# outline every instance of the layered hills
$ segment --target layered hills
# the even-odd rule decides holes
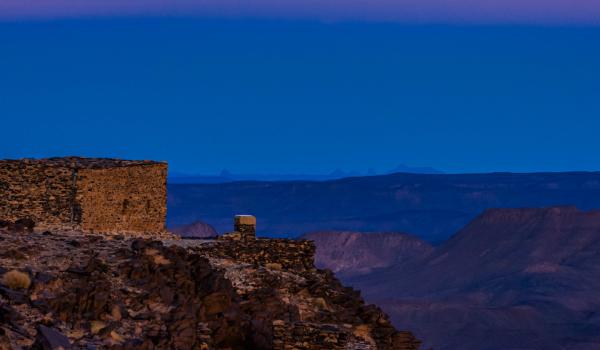
[[[426,256],[433,251],[433,247],[426,242],[408,234],[396,233],[368,233],[333,231],[313,232],[303,236],[301,238],[314,241],[317,247],[315,260],[318,267],[331,269],[338,277],[349,277],[369,274],[376,270],[406,263]]]
[[[251,213],[260,218],[260,235],[296,236],[315,231],[343,231],[408,232],[436,244],[444,241],[488,208],[541,207],[563,205],[574,205],[582,209],[600,208],[600,172],[572,172],[568,173],[530,173],[526,174],[504,173],[476,174],[415,174],[401,173],[379,176],[358,177],[327,181],[252,181],[215,184],[170,184],[168,194],[169,226],[178,226],[201,220],[213,225],[218,232],[225,232],[229,229],[231,216],[238,213]]]
[[[430,251],[385,259],[378,264],[383,267],[369,272],[343,275],[344,281],[361,290],[370,302],[376,302],[388,312],[397,326],[407,326],[426,341],[425,345],[440,349],[600,349],[600,270],[600,211],[583,211],[573,207],[551,207],[539,209],[490,209],[482,213],[445,243]],[[327,267],[346,266],[356,263],[355,257],[344,261],[344,255],[337,255],[342,261],[333,261],[329,258],[339,247],[331,242],[345,242],[348,234],[329,233],[327,239],[317,240],[317,262]],[[379,243],[371,242],[369,246],[377,248],[362,254],[366,256],[378,256]],[[378,235],[368,236],[371,240],[378,240]],[[400,248],[397,255],[406,254]],[[359,265],[356,270],[365,269]]]

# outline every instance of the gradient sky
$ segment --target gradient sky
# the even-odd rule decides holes
[[[437,22],[498,23],[573,23],[600,24],[600,2],[596,0],[367,0],[253,0],[249,1],[229,0],[41,0],[1,0],[0,5],[0,18],[51,18],[93,16],[154,15],[179,15],[244,17],[333,20],[401,21],[410,22]]]
[[[0,158],[42,157],[60,155],[107,156],[167,160],[175,172],[214,173],[226,168],[239,173],[327,173],[335,169],[362,171],[372,168],[381,171],[403,164],[434,167],[450,172],[600,170],[600,26],[584,25],[499,24],[491,20],[486,24],[418,24],[401,20],[387,21],[347,20],[328,22],[315,16],[296,20],[280,14],[271,18],[248,18],[232,12],[225,16],[128,16],[128,11],[106,14],[122,6],[117,1],[84,2],[77,8],[70,7],[71,1],[46,1],[43,6],[20,6],[34,2],[0,1],[0,13],[13,19],[0,22]],[[596,16],[593,2],[569,2],[590,9],[580,16]],[[567,2],[548,1],[549,14],[554,5],[568,7]],[[395,7],[392,2],[377,2],[375,8]],[[523,1],[523,9],[533,8],[537,1]],[[83,16],[103,10],[104,16]],[[77,18],[46,18],[51,14]],[[293,1],[283,11],[298,5]],[[350,2],[358,7],[367,2]],[[319,2],[306,2],[316,8]]]

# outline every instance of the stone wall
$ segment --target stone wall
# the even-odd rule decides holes
[[[166,178],[167,168],[166,164],[154,164],[101,169],[84,169],[79,171],[77,183],[77,200],[81,207],[81,226],[84,231],[111,233],[160,232],[165,229],[166,211]]]
[[[68,224],[72,221],[71,214],[74,195],[73,182],[73,172],[70,168],[56,167],[50,167],[43,163],[27,161],[0,161],[0,219],[14,221],[24,218],[32,218],[37,222],[52,226]]]
[[[0,161],[0,220],[14,221],[25,218],[33,219],[39,229],[79,229],[87,232],[110,233],[156,233],[165,231],[166,211],[166,186],[167,164],[148,161],[128,161],[112,159],[94,159],[70,157],[66,158],[7,160]]]
[[[314,242],[306,240],[272,239],[236,240],[225,238],[221,238],[213,244],[202,245],[198,248],[213,256],[228,258],[257,266],[266,266],[272,268],[278,268],[288,270],[302,271],[314,269],[314,261],[315,247]]]

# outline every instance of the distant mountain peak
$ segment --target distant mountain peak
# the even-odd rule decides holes
[[[402,164],[400,164],[394,168],[389,171],[388,173],[406,173],[429,174],[444,174],[444,172],[440,170],[436,169],[432,167],[413,167]]]

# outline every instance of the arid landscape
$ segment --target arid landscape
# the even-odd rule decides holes
[[[295,259],[286,254],[286,249],[297,252],[298,246],[285,247],[285,242],[279,242],[281,251],[256,243],[261,248],[242,257],[246,245],[241,242],[222,250],[209,246],[190,247],[181,242],[161,242],[148,240],[54,232],[32,233],[0,228],[0,274],[6,277],[0,285],[0,348],[9,350],[26,348],[47,350],[68,349],[287,349],[287,345],[297,341],[310,343],[316,349],[416,349],[419,343],[409,332],[398,332],[389,323],[385,314],[375,306],[366,305],[352,289],[344,288],[332,274],[312,268],[312,256],[306,256],[306,266],[291,267],[284,264]],[[261,251],[272,259],[269,263],[252,259]],[[25,282],[21,285],[10,273],[15,271]],[[293,334],[287,333],[290,327],[295,329]]]
[[[369,301],[375,302],[389,312],[395,325],[406,325],[435,349],[499,349],[516,348],[547,349],[597,349],[600,345],[600,325],[597,311],[600,305],[598,294],[600,269],[600,211],[581,211],[573,207],[552,207],[543,209],[507,209],[487,210],[449,240],[432,251],[408,261],[396,263],[371,273],[352,276],[342,279],[347,283],[362,291]],[[326,251],[333,245],[324,245],[319,248]]]
[[[251,215],[232,216],[231,232],[220,237],[201,235],[209,226],[197,224],[181,228],[193,239],[186,239],[165,230],[166,196],[166,163],[127,161],[112,159],[70,157],[66,158],[7,160],[0,161],[0,195],[4,201],[0,207],[0,260],[0,350],[139,349],[273,349],[277,350],[296,349],[355,349],[418,350],[421,343],[410,331],[398,331],[379,307],[364,302],[359,292],[342,285],[331,271],[315,268],[315,242],[308,240],[256,238],[256,218]]]
[[[439,174],[410,174],[402,173],[380,176],[358,177],[329,181],[234,182],[219,184],[169,184],[168,204],[169,208],[168,225],[173,226],[192,223],[197,220],[207,222],[220,232],[228,230],[231,216],[241,212],[252,212],[260,218],[259,234],[294,237],[314,231],[325,230],[368,232],[403,232],[412,234],[434,244],[443,242],[488,208],[515,208],[530,207],[535,208],[560,205],[572,205],[584,210],[600,207],[600,172],[574,172],[570,173],[539,173]]]
[[[187,198],[212,198],[214,191],[222,194],[220,204],[207,213],[241,210],[278,213],[262,220],[278,233],[291,226],[313,229],[320,226],[325,230],[303,234],[300,238],[313,240],[317,247],[316,266],[332,270],[346,283],[361,291],[367,300],[382,306],[397,327],[411,329],[429,347],[436,349],[595,349],[600,347],[600,325],[597,315],[600,303],[596,292],[600,274],[600,211],[588,208],[600,207],[598,197],[600,176],[596,173],[557,173],[550,174],[413,175],[398,174],[379,177],[353,178],[331,182],[237,183],[192,186]],[[429,231],[448,232],[468,218],[464,225],[446,239],[425,233]],[[392,212],[396,208],[395,215],[385,215],[385,220],[375,219],[368,211]],[[176,195],[169,202],[176,214],[180,212]],[[385,232],[391,226],[396,229],[415,228],[417,233],[407,231]],[[235,201],[227,201],[227,191],[238,193]],[[253,196],[273,199],[265,202],[252,201]],[[354,216],[343,223],[342,211]],[[219,217],[206,216],[218,227]],[[560,203],[575,203],[579,206],[561,206]],[[361,190],[349,192],[345,186]],[[360,231],[363,226],[375,232]],[[450,212],[461,213],[452,218]],[[335,231],[352,228],[356,231]],[[255,208],[248,203],[260,203]],[[318,218],[333,218],[319,222]]]
[[[168,195],[169,215],[211,207],[216,213],[239,212],[268,212],[287,198],[285,207],[280,206],[276,222],[323,230],[285,235],[278,231],[268,236],[297,236],[293,238],[255,238],[256,229],[264,223],[275,225],[268,214],[263,221],[247,215],[236,216],[234,228],[230,217],[228,230],[219,230],[220,216],[151,234],[136,223],[165,204],[164,192],[138,185],[147,177],[166,186],[165,173],[154,173],[152,164],[110,160],[71,158],[3,163],[4,210],[6,218],[29,217],[0,223],[0,313],[2,350],[75,348],[122,349],[286,349],[294,343],[314,344],[306,349],[566,349],[585,350],[600,347],[599,297],[600,282],[600,211],[558,204],[571,202],[587,208],[596,206],[599,174],[591,173],[445,175],[401,174],[344,179],[327,182],[291,182],[170,185]],[[339,230],[342,210],[351,214],[366,210],[385,212],[386,208],[397,207],[395,222],[427,230],[433,226],[413,218],[415,210],[425,217],[452,210],[466,215],[496,204],[517,207],[484,209],[447,239],[403,232],[385,231],[390,221],[369,221],[370,215],[349,220],[350,225],[374,228],[373,232]],[[113,192],[96,193],[83,190],[87,177],[66,181],[71,168],[81,172],[81,167],[104,175],[96,181],[112,182],[111,172],[130,175],[127,185],[113,186]],[[118,220],[103,220],[103,233],[68,213],[83,210],[81,217],[95,223],[94,213],[103,207],[109,210],[116,199],[123,201]],[[23,177],[23,173],[66,174],[60,188],[38,176]],[[59,206],[49,207],[49,193],[65,194]],[[439,233],[451,229],[458,222],[438,220]],[[152,200],[156,209],[141,212],[136,203]],[[214,207],[198,200],[211,198],[216,190],[221,196]],[[237,192],[237,200],[229,201],[222,188]],[[95,196],[93,207],[80,206],[90,194]],[[244,203],[264,203],[253,198],[270,198],[269,204],[255,207]],[[307,225],[311,217],[332,219]],[[165,225],[165,217],[157,216],[153,221]],[[312,196],[315,205],[302,205]],[[351,193],[344,186],[362,189]]]
[[[0,350],[600,350],[600,0],[41,0],[0,0]]]

